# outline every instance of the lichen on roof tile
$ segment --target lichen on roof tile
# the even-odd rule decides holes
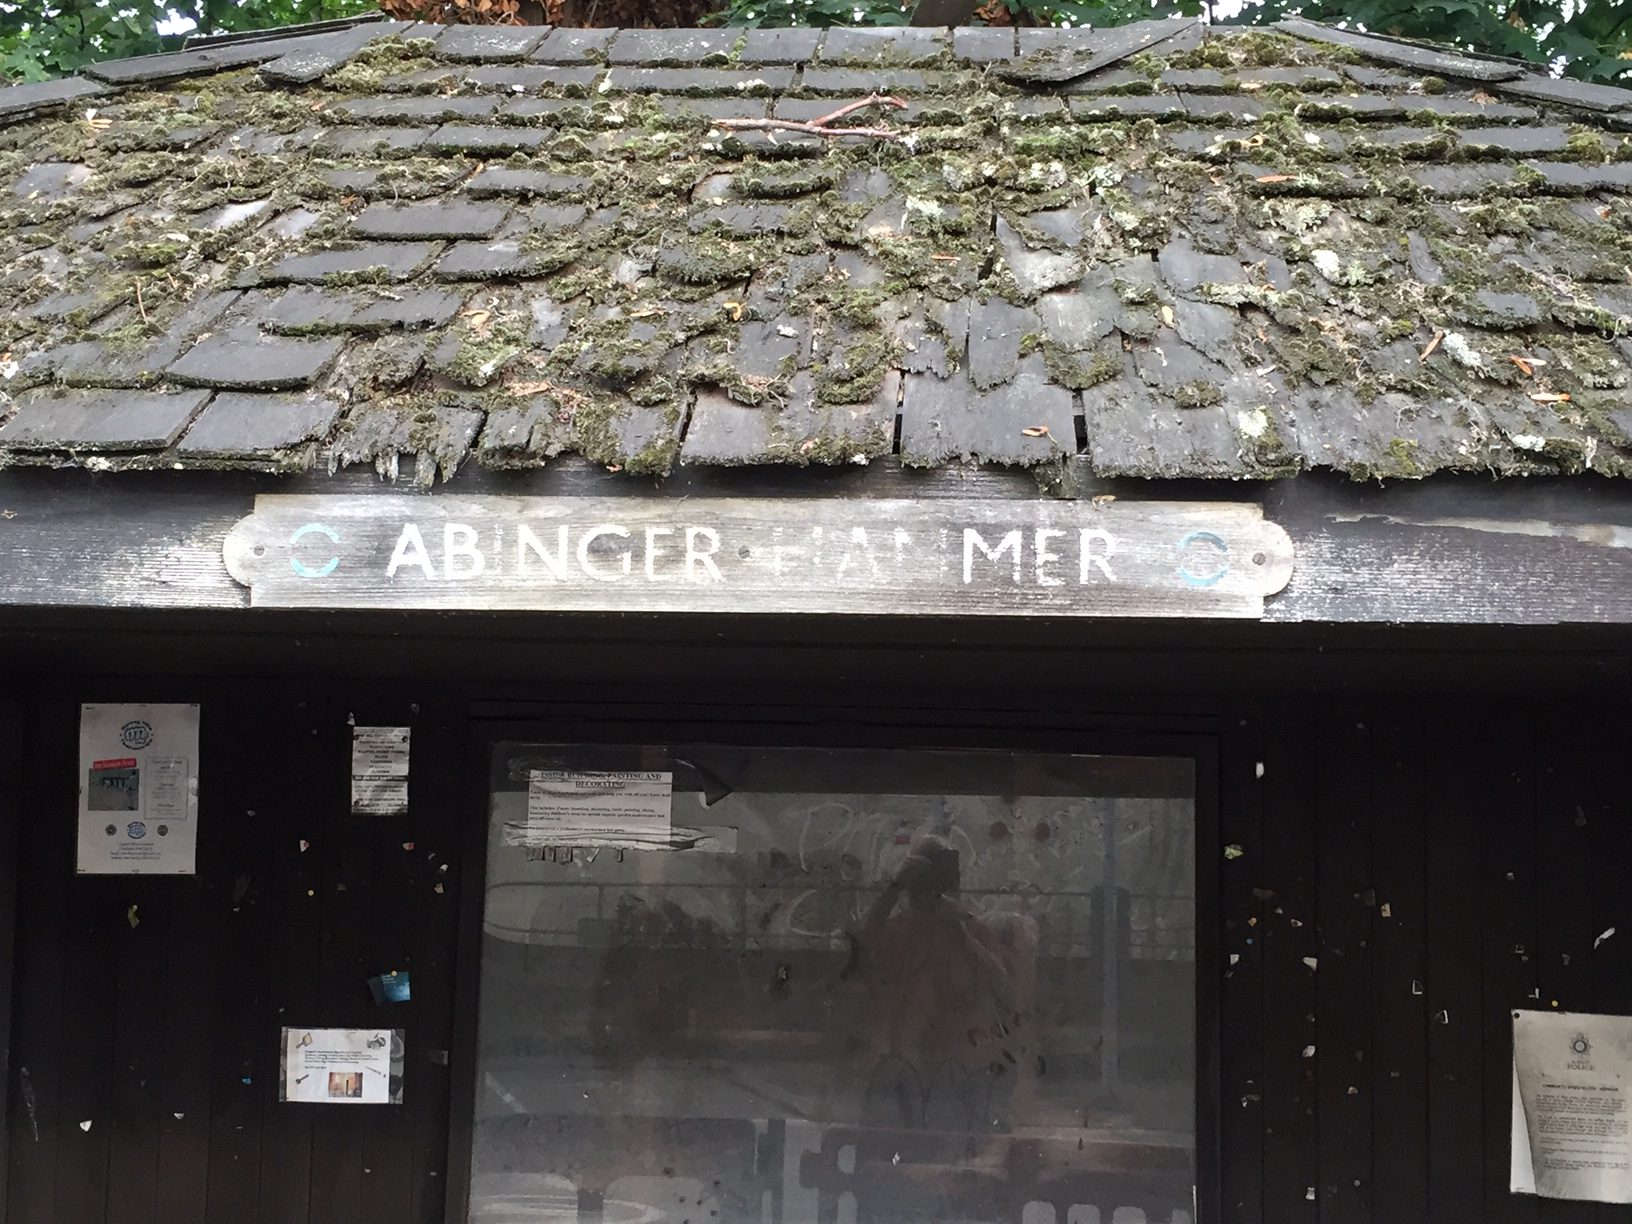
[[[1632,94],[1554,80],[1511,64],[1298,24],[1287,32],[1215,30],[1168,20],[1098,31],[623,31],[357,26],[104,68],[103,79],[0,92],[0,230],[17,255],[0,274],[0,447],[15,461],[69,462],[95,451],[123,466],[369,464],[428,483],[467,462],[523,469],[571,452],[624,472],[663,474],[675,464],[850,463],[896,451],[906,463],[1048,464],[1079,453],[1102,476],[1258,478],[1327,466],[1367,480],[1455,472],[1632,472],[1624,392],[1629,379],[1632,147],[1623,133]],[[799,129],[818,121],[857,130],[842,137]],[[853,107],[875,90],[903,100]]]

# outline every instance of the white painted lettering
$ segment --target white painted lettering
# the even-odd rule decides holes
[[[556,548],[553,554],[547,550],[529,525],[523,523],[518,525],[517,550],[517,574],[525,573],[527,559],[530,554],[538,560],[555,580],[565,582],[568,578],[568,528],[565,524],[558,527]]]
[[[673,578],[673,574],[660,575],[655,569],[660,555],[658,536],[670,536],[674,534],[674,528],[648,525],[645,529],[644,554],[644,568],[646,577],[653,581],[664,581]]]
[[[1063,536],[1065,532],[1059,529],[1039,528],[1034,531],[1034,550],[1037,584],[1041,587],[1062,586],[1065,580],[1048,572],[1048,566],[1061,560],[1060,555],[1049,550],[1049,539]]]
[[[712,582],[724,582],[723,576],[712,558],[722,545],[718,532],[711,528],[688,526],[686,532],[685,574],[688,581],[699,581],[697,573],[699,565]],[[710,546],[706,550],[698,547],[699,540],[706,540]]]
[[[415,523],[407,523],[403,528],[388,564],[387,577],[394,578],[399,568],[405,565],[418,565],[426,578],[434,581],[436,576],[421,531]]]
[[[1116,540],[1108,531],[1096,528],[1086,528],[1081,531],[1080,546],[1079,584],[1088,584],[1090,568],[1097,568],[1106,580],[1117,581],[1108,563],[1117,548]],[[1095,544],[1101,545],[1101,551],[1095,552]]]
[[[454,581],[478,577],[485,571],[486,557],[477,546],[478,533],[475,528],[465,524],[449,522],[444,525],[444,539],[443,576],[445,581]]]
[[[856,526],[850,532],[849,546],[845,549],[837,568],[837,578],[842,581],[846,577],[847,569],[857,561],[858,549],[860,558],[865,561],[873,578],[877,579],[880,574],[878,562],[873,550],[867,531],[864,527]]]
[[[580,538],[576,554],[580,567],[587,576],[598,581],[615,581],[621,576],[628,576],[632,570],[632,552],[626,547],[617,555],[621,573],[603,570],[590,555],[595,541],[605,536],[616,536],[628,540],[630,532],[620,525],[604,525],[587,530]]]
[[[973,581],[974,554],[977,549],[988,561],[999,562],[1005,553],[1010,553],[1012,561],[1012,581],[1018,584],[1021,578],[1022,560],[1022,544],[1021,531],[1017,529],[1005,534],[994,550],[975,528],[965,528],[963,540],[963,583],[968,584]]]

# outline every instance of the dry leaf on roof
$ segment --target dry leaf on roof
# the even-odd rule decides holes
[[[1046,425],[1039,425],[1024,428],[1021,432],[1024,436],[1033,438],[1040,437],[1046,437],[1050,435],[1050,428]]]
[[[1419,363],[1425,362],[1436,350],[1445,337],[1445,332],[1441,330],[1436,330],[1435,334],[1421,352],[1419,356]]]
[[[1297,176],[1289,174],[1270,174],[1258,176],[1257,182],[1267,184],[1280,183],[1294,181]]]
[[[1530,395],[1531,400],[1539,404],[1549,404],[1569,402],[1572,398],[1568,393],[1548,392],[1535,392]]]
[[[1528,377],[1534,375],[1534,365],[1531,359],[1528,358],[1510,354],[1507,359],[1517,367],[1524,376]]]

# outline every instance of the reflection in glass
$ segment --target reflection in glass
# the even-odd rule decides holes
[[[495,750],[483,953],[472,1221],[640,1221],[649,1224],[908,1224],[1124,1224],[1189,1221],[1194,1177],[1194,812],[1190,761],[975,753],[676,748],[622,753],[509,744]],[[673,769],[675,776],[672,849],[509,845],[502,831],[525,820],[530,769]]]

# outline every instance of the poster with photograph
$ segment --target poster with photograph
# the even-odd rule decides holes
[[[81,706],[77,869],[80,874],[194,874],[196,869],[197,802],[200,708],[197,704],[87,705]]]
[[[1632,1067],[1632,1017],[1559,1012],[1515,1011],[1513,1015],[1514,1065],[1513,1137],[1510,1190],[1550,1198],[1609,1203],[1632,1203],[1632,1115],[1628,1099],[1628,1072]]]
[[[404,1031],[398,1029],[283,1028],[279,1101],[321,1104],[402,1104]]]

